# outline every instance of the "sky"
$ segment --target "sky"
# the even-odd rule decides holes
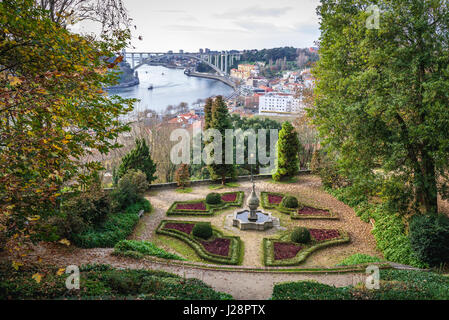
[[[165,52],[169,50],[177,52],[181,49],[190,52],[196,52],[201,48],[208,48],[212,50],[230,50],[257,49],[290,46],[303,48],[313,46],[320,34],[317,16],[315,10],[320,0],[279,0],[273,1],[251,0],[193,0],[189,1],[181,0],[167,0],[163,1],[147,0],[122,0],[137,28],[133,32],[132,45],[136,48],[130,48],[126,51],[160,51]],[[138,40],[138,36],[142,36],[143,40]]]

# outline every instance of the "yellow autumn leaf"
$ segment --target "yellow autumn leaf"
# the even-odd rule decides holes
[[[17,271],[21,265],[22,267],[23,265],[23,263],[15,261],[12,262],[12,267]]]
[[[42,277],[42,274],[37,273],[33,275],[32,278],[33,279],[38,283],[40,283],[42,279],[43,275]]]
[[[61,276],[63,273],[64,275],[65,269],[66,268],[60,268],[57,272],[56,274],[59,276]]]
[[[64,245],[69,246],[71,245],[69,244],[71,244],[69,240],[65,239],[63,239],[58,242]]]
[[[62,148],[54,144],[52,146],[56,149],[61,151],[62,149]]]
[[[33,215],[35,216],[27,217],[27,220],[32,221],[36,221],[40,219],[40,216],[38,215]]]
[[[18,77],[12,76],[10,78],[9,76],[10,85],[12,86],[16,86],[22,83],[22,79],[21,81]]]

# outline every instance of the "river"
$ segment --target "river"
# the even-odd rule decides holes
[[[234,92],[232,88],[219,81],[209,79],[186,76],[182,69],[174,69],[161,66],[153,66],[145,65],[137,69],[140,81],[139,85],[127,88],[108,90],[110,94],[116,94],[124,98],[136,98],[140,100],[135,106],[134,112],[139,112],[147,110],[153,110],[159,113],[163,112],[169,104],[175,106],[183,102],[188,103],[190,107],[200,99],[205,99],[209,97],[219,95],[228,96]],[[153,90],[148,89],[149,85],[153,85]]]

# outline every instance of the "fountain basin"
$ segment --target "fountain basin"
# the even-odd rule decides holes
[[[254,230],[263,231],[273,227],[273,219],[270,213],[265,213],[259,210],[255,211],[256,217],[257,215],[257,220],[250,219],[250,210],[239,211],[235,212],[233,220],[233,226],[238,228],[242,230]]]

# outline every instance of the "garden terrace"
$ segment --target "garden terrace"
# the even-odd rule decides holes
[[[212,238],[206,240],[195,237],[192,232],[194,226],[199,222],[184,221],[163,220],[160,224],[156,231],[157,234],[173,237],[184,242],[193,248],[198,255],[205,260],[220,264],[226,264],[235,265],[240,263],[240,237],[235,237],[225,236],[218,230],[214,229]]]

